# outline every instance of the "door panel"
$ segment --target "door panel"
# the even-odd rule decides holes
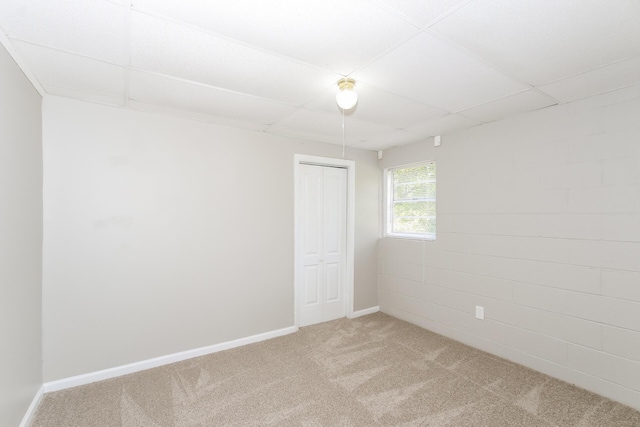
[[[346,169],[336,168],[324,168],[324,183],[323,194],[324,198],[323,209],[323,221],[324,229],[322,234],[323,242],[323,252],[321,257],[324,261],[324,284],[323,321],[327,321],[340,318],[345,316],[345,299],[344,295],[346,264],[346,201],[347,187],[346,183],[347,173]]]
[[[305,220],[304,225],[304,252],[305,256],[319,256],[320,251],[321,229],[319,225],[322,213],[320,204],[321,200],[320,197],[322,175],[313,174],[316,170],[312,170],[305,176],[304,189],[304,216]]]
[[[340,299],[340,263],[325,263],[325,275],[326,279],[325,281],[326,297],[325,302],[333,302]]]
[[[304,295],[304,304],[307,305],[320,304],[320,289],[319,285],[320,279],[320,270],[317,265],[311,265],[309,266],[305,266],[304,271],[304,279],[303,283]]]
[[[302,201],[300,222],[303,242],[300,267],[303,293],[300,310],[300,327],[344,317],[346,312],[345,300],[346,266],[346,216],[347,173],[346,169],[308,165],[300,165],[300,188],[303,193],[298,195]]]
[[[341,211],[343,208],[341,201],[341,185],[343,184],[342,175],[338,173],[345,170],[342,169],[328,168],[329,170],[325,171],[324,188],[324,254],[340,254],[342,251],[341,244],[343,231],[341,225],[342,218]]]
[[[321,261],[323,239],[322,232],[323,211],[322,207],[324,174],[322,168],[306,165],[301,165],[301,186],[302,192],[301,197],[303,202],[301,212],[302,237],[303,244],[301,261],[302,265],[302,299],[300,313],[300,320],[302,326],[322,322],[323,311],[322,296],[324,278]]]

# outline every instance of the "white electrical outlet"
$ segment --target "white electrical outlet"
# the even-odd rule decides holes
[[[482,320],[484,320],[484,307],[480,306],[476,306],[476,318]]]

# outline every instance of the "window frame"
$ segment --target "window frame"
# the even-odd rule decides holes
[[[432,241],[436,241],[437,231],[437,210],[436,213],[436,230],[433,234],[429,233],[418,233],[396,232],[392,232],[393,220],[393,192],[394,188],[393,183],[393,171],[403,169],[424,165],[432,164],[436,164],[436,160],[427,160],[396,166],[385,168],[383,172],[383,190],[384,194],[383,201],[384,216],[383,231],[383,237],[408,239]],[[436,169],[436,195],[433,199],[437,207],[437,166]]]

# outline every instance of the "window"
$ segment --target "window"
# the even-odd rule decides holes
[[[385,235],[390,236],[413,238],[435,239],[436,233],[436,162],[424,162],[401,167],[386,169],[386,224]]]

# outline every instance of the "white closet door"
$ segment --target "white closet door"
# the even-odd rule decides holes
[[[301,165],[300,182],[302,205],[300,212],[302,252],[299,257],[302,264],[300,269],[302,288],[300,315],[300,327],[344,317],[346,311],[345,296],[346,274],[346,225],[347,173],[346,169],[311,165]]]

